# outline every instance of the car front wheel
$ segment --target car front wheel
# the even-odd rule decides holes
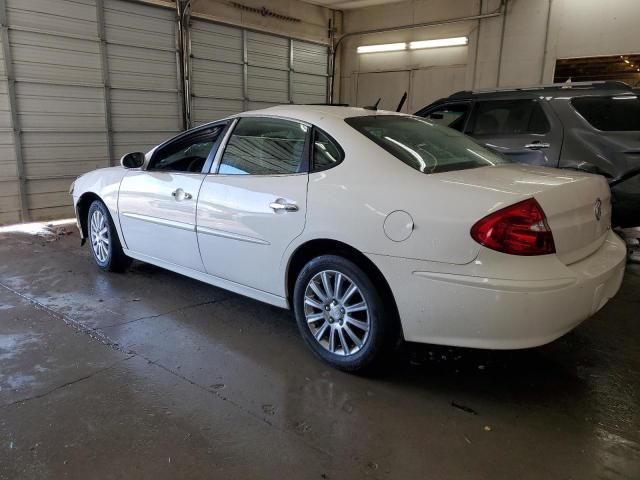
[[[124,254],[117,232],[107,208],[101,200],[95,200],[91,205],[89,209],[87,221],[87,227],[90,247],[94,261],[102,270],[109,271],[120,272],[126,269],[132,260]]]
[[[316,355],[336,368],[346,371],[355,372],[367,371],[378,364],[395,339],[391,310],[385,303],[380,293],[366,273],[355,263],[343,257],[332,255],[323,255],[312,260],[301,270],[295,285],[293,303],[299,329],[304,339]]]

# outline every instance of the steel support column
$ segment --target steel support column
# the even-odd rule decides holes
[[[97,30],[99,42],[99,51],[101,62],[101,75],[103,86],[104,110],[104,119],[106,132],[107,148],[108,155],[107,166],[111,166],[115,164],[113,142],[112,114],[111,103],[111,90],[106,37],[105,33],[104,0],[96,0],[96,12]]]
[[[5,70],[7,78],[9,107],[11,116],[11,123],[13,132],[17,171],[21,218],[21,222],[28,222],[30,218],[28,200],[26,192],[26,182],[23,153],[22,148],[22,133],[20,127],[16,98],[15,81],[9,36],[9,29],[8,25],[6,0],[0,0],[0,35],[2,44]]]
[[[248,45],[247,30],[243,29],[242,32],[242,43],[243,65],[243,111],[246,111],[248,108],[249,97],[248,92]]]
[[[293,83],[294,65],[293,40],[289,38],[288,45],[289,57],[288,64],[289,68],[288,73],[288,101],[290,104],[294,103],[293,96]]]

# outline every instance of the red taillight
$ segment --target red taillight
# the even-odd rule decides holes
[[[544,211],[534,198],[530,198],[495,212],[478,221],[472,228],[470,233],[473,239],[479,243],[491,249],[509,254],[530,256],[556,253],[552,232],[547,223]]]

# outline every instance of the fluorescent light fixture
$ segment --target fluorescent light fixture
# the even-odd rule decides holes
[[[408,45],[404,42],[400,43],[393,43],[387,44],[369,45],[361,46],[357,47],[357,53],[369,53],[382,52],[397,51],[406,50],[407,46]]]
[[[413,50],[415,49],[434,48],[454,46],[463,46],[468,44],[468,37],[464,36],[465,37],[456,37],[436,39],[410,42],[409,48]]]

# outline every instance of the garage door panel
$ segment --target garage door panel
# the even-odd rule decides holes
[[[242,100],[229,100],[205,98],[198,98],[197,107],[193,110],[195,125],[198,125],[229,116],[239,112],[243,110],[243,104]]]
[[[64,162],[60,161],[53,161],[49,159],[42,161],[25,162],[24,168],[26,177],[30,180],[27,184],[34,178],[67,177],[72,179],[91,170],[104,167],[106,162],[106,157],[102,159],[69,161]]]
[[[14,159],[15,153],[13,146],[6,146],[0,145],[0,158],[3,160],[0,160],[0,179],[5,180],[17,177],[17,167]],[[0,188],[6,188],[6,184],[0,184]],[[8,158],[12,159],[6,162],[6,160],[4,160]]]
[[[177,79],[175,63],[175,53],[116,45],[108,45],[107,50],[111,85],[115,88],[121,87],[167,90],[177,91]]]
[[[7,15],[9,24],[12,25],[58,33],[95,37],[97,32],[96,23],[95,0],[7,0]]]
[[[10,31],[10,40],[13,58],[13,63],[16,79],[35,79],[53,82],[93,84],[100,84],[101,78],[99,70],[100,60],[97,43],[87,40],[59,37],[39,33],[20,31]]]
[[[247,32],[247,55],[249,65],[276,69],[289,70],[289,40],[285,38],[254,32]]]
[[[127,153],[141,151],[146,152],[155,146],[175,136],[176,132],[117,132],[113,134],[114,152],[116,159]]]
[[[457,66],[434,67],[426,69],[414,70],[412,73],[412,84],[421,87],[412,91],[410,109],[414,112],[436,100],[450,95],[452,92],[464,90],[466,85],[466,65],[455,65]]]
[[[134,117],[137,121],[141,121],[145,123],[150,122],[154,129],[159,128],[152,119],[162,119],[163,124],[167,119],[171,121],[171,129],[180,128],[176,116],[176,112],[179,108],[177,98],[175,94],[166,92],[151,92],[130,90],[114,89],[111,92],[111,108],[112,118],[116,118],[125,117],[129,118]]]
[[[410,81],[410,71],[395,71],[393,72],[382,72],[359,74],[357,78],[357,91],[356,106],[363,106],[373,105],[380,98],[379,108],[385,110],[390,110],[395,111],[400,100],[403,94],[409,91]],[[408,113],[408,107],[406,102],[401,112]]]
[[[294,40],[292,45],[293,51],[293,64],[296,72],[305,73],[323,76],[326,76],[328,69],[328,54],[327,47]]]
[[[297,73],[293,73],[292,81],[293,91],[293,103],[322,103],[326,101],[326,77],[321,76]]]
[[[104,4],[105,32],[107,42],[125,44],[127,45],[175,51],[174,18],[175,12],[172,10],[117,0],[106,0]]]
[[[243,94],[242,82],[243,80],[243,70],[242,65],[217,62],[219,63],[194,58],[192,65],[193,95],[200,97],[208,97],[224,99],[243,99]]]
[[[74,218],[74,211],[71,202],[69,202],[68,206],[60,207],[53,207],[47,208],[35,209],[30,213],[32,221],[40,221],[53,219]]]
[[[69,163],[83,163],[94,168],[104,167],[108,156],[106,138],[103,132],[33,132],[25,131],[23,135],[23,146],[22,153],[25,166],[31,166],[31,176],[42,176],[43,168],[40,164],[47,164],[55,177],[59,175],[57,167],[62,166],[60,172],[68,170]]]
[[[8,196],[2,195],[0,197],[0,212],[18,212],[20,209],[20,201],[19,196],[17,191],[15,195]],[[0,180],[0,189],[5,185]]]
[[[168,131],[172,132],[180,130],[179,106],[177,97],[174,93],[151,91],[140,91],[113,89],[111,93],[112,118],[113,130],[117,132],[128,131]]]
[[[281,103],[288,103],[288,72],[279,70],[249,66],[248,69],[248,93],[250,101],[259,101]]]
[[[238,28],[231,27],[195,20],[192,22],[191,37],[191,51],[194,58],[222,62],[241,64],[243,56],[242,37],[242,31]]]
[[[20,124],[22,129],[46,129],[67,130],[104,130],[104,102],[102,89],[85,87],[39,84],[21,82],[16,84],[16,93]]]

